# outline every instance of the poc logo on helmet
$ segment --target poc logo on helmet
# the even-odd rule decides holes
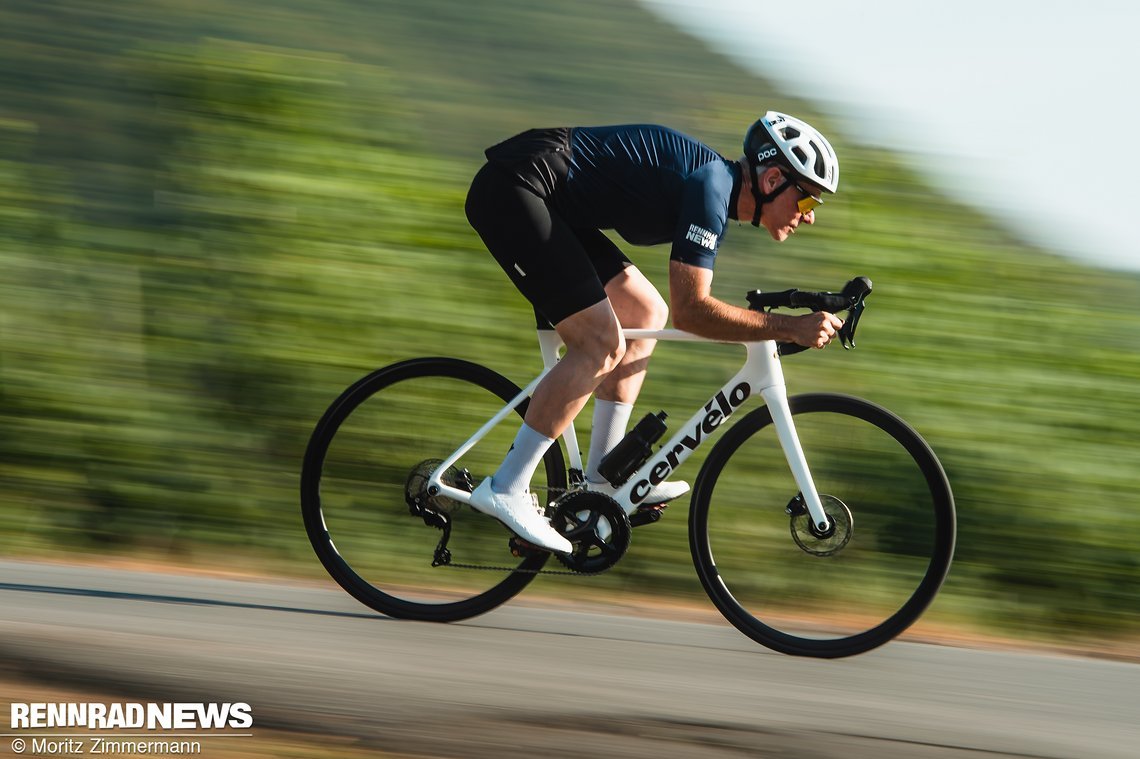
[[[757,154],[757,161],[763,161],[769,158],[776,156],[778,152],[776,148],[772,147],[767,149],[759,151]]]

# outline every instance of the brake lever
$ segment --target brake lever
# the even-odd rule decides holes
[[[855,348],[854,336],[857,325],[864,308],[862,301],[860,300],[849,309],[844,320],[843,326],[839,330],[838,334],[841,344],[846,351]]]
[[[855,348],[854,336],[857,326],[865,307],[865,299],[872,291],[872,285],[871,280],[865,277],[858,277],[847,283],[842,292],[844,296],[850,299],[851,304],[843,324],[839,331],[840,341],[846,351]]]

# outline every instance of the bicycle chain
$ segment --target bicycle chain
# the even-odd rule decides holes
[[[512,573],[556,575],[569,576],[590,577],[603,574],[605,570],[594,572],[586,572],[570,570],[524,569],[513,567],[489,565],[479,565],[453,562],[449,560],[445,563],[433,564],[435,566],[484,571],[492,571]],[[547,491],[549,497],[551,493],[567,493],[566,489],[560,488],[543,487],[539,486],[533,489]]]
[[[489,571],[515,572],[527,574],[568,575],[584,577],[593,577],[601,574],[604,572],[583,572],[568,570],[522,569],[515,567],[480,565],[457,563],[453,563],[443,564],[438,566]]]

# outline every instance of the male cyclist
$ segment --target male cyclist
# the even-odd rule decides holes
[[[834,193],[838,186],[839,163],[828,141],[804,121],[771,110],[746,132],[743,157],[733,162],[688,136],[655,124],[530,130],[486,150],[487,162],[474,178],[466,202],[466,216],[511,281],[532,304],[540,325],[552,325],[566,346],[563,357],[535,389],[522,426],[500,468],[472,492],[471,506],[500,520],[523,539],[551,551],[570,553],[572,545],[543,518],[526,488],[543,455],[594,394],[595,408],[586,475],[588,488],[613,493],[596,468],[603,457],[623,436],[656,341],[623,339],[622,328],[662,329],[671,313],[674,327],[709,338],[739,341],[774,339],[816,348],[827,346],[843,323],[837,316],[822,312],[799,316],[777,315],[736,307],[711,296],[714,260],[729,219],[749,219],[779,243],[795,233],[801,223],[812,224],[823,192]],[[668,305],[650,282],[601,231],[610,228],[635,246],[671,242]],[[663,503],[687,492],[687,483],[666,481],[657,486],[642,503]]]

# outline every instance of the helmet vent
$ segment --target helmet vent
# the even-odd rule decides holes
[[[821,151],[817,150],[814,168],[815,174],[818,176],[823,177],[827,176],[827,167]]]
[[[801,147],[797,146],[793,146],[791,149],[792,151],[802,164],[806,164],[808,160],[807,156],[805,152]]]

